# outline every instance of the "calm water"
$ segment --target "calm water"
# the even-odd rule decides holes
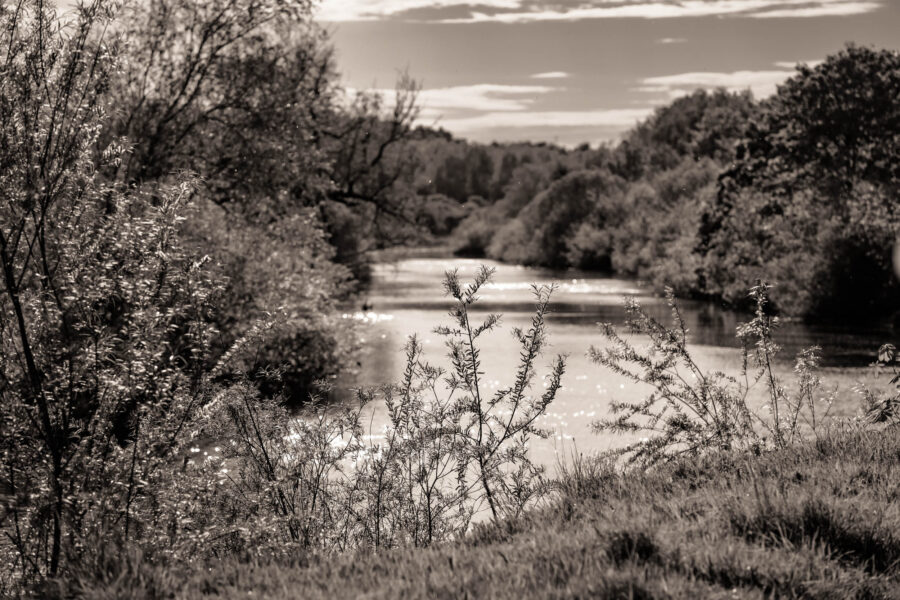
[[[624,322],[623,296],[632,296],[663,320],[669,313],[662,300],[632,281],[570,271],[562,272],[500,264],[491,261],[450,258],[412,258],[376,265],[373,283],[366,301],[366,311],[346,315],[361,321],[359,331],[363,348],[358,371],[339,381],[339,393],[355,386],[371,386],[399,380],[404,364],[403,345],[410,334],[417,334],[424,345],[427,361],[447,368],[442,337],[431,332],[436,325],[451,324],[447,311],[452,304],[443,293],[442,283],[445,270],[457,268],[465,282],[482,263],[497,268],[492,283],[483,289],[478,314],[502,313],[501,328],[480,338],[486,386],[491,389],[510,385],[518,357],[518,346],[511,333],[513,327],[527,327],[533,310],[532,284],[558,283],[548,322],[549,346],[540,362],[536,391],[554,353],[568,354],[567,369],[561,392],[540,425],[555,432],[550,440],[536,442],[532,447],[537,460],[552,466],[558,451],[570,452],[574,443],[580,452],[590,452],[624,443],[619,436],[598,436],[590,431],[591,420],[607,416],[610,399],[637,401],[645,397],[649,388],[631,383],[588,360],[585,354],[591,345],[603,346],[604,340],[595,324],[599,322]],[[877,384],[866,364],[872,363],[879,344],[890,340],[890,331],[876,328],[810,327],[795,323],[783,323],[776,338],[783,349],[777,369],[786,376],[793,369],[793,357],[803,346],[818,345],[822,348],[824,367],[821,374],[826,386],[838,386],[839,399],[832,412],[846,417],[858,413],[860,399],[851,389],[860,383]],[[693,357],[702,367],[737,374],[741,360],[734,329],[748,318],[710,304],[684,301],[682,307],[692,342]],[[387,416],[378,406],[371,415],[372,431],[379,431]],[[761,382],[754,391],[756,400],[762,402],[764,390]]]

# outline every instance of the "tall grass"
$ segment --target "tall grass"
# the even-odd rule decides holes
[[[689,334],[671,289],[667,290],[667,302],[671,311],[673,325],[668,327],[653,318],[633,299],[626,300],[627,327],[631,333],[650,339],[646,349],[638,348],[608,323],[601,326],[608,345],[602,348],[592,347],[588,355],[594,362],[639,384],[648,384],[653,390],[647,398],[638,402],[614,402],[611,407],[614,418],[594,422],[596,432],[643,434],[647,436],[614,452],[634,463],[652,464],[684,454],[698,454],[714,449],[738,448],[758,452],[765,448],[783,448],[799,440],[807,432],[818,434],[831,406],[831,394],[823,394],[816,370],[819,364],[819,348],[813,347],[803,351],[796,357],[794,389],[789,389],[774,371],[774,360],[780,349],[773,339],[779,319],[767,313],[769,286],[761,282],[749,291],[756,307],[753,319],[738,328],[736,334],[742,343],[742,367],[738,375],[706,371],[695,361],[688,348]],[[758,384],[765,388],[767,401],[760,409],[750,401],[750,393]]]
[[[615,471],[589,462],[581,468],[581,483],[563,488],[558,501],[513,520],[483,524],[467,537],[422,549],[398,548],[370,554],[297,555],[277,560],[245,557],[188,565],[157,566],[134,553],[119,558],[115,569],[74,578],[63,591],[90,598],[228,598],[249,597],[286,598],[453,598],[468,597],[517,598],[754,598],[892,599],[900,588],[900,563],[896,560],[900,528],[896,499],[898,439],[894,431],[877,431],[858,425],[824,431],[820,438],[753,456],[741,451],[713,451],[703,456],[673,458],[669,463],[650,470]]]

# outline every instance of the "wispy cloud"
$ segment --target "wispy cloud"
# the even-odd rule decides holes
[[[457,0],[321,0],[317,12],[318,18],[325,21],[351,21],[383,19],[390,16],[420,9],[427,9],[460,6],[475,6],[482,10],[494,9],[519,9],[522,5],[522,0],[476,0],[472,2]]]
[[[652,108],[639,108],[581,111],[532,111],[510,112],[492,112],[470,117],[448,119],[441,121],[440,125],[452,132],[466,134],[474,131],[490,129],[549,127],[599,127],[628,128],[651,114]]]
[[[678,2],[667,0],[586,0],[582,2],[560,2],[552,0],[321,0],[317,16],[324,21],[346,21],[375,20],[407,15],[411,19],[435,20],[446,23],[467,23],[486,22],[517,23],[541,21],[571,21],[602,18],[641,18],[648,19],[713,16],[736,16],[758,18],[807,18],[861,14],[877,10],[887,0],[682,0]],[[462,16],[447,18],[440,17],[441,11],[450,10]],[[665,38],[672,42],[681,41],[675,38]]]
[[[565,89],[565,88],[540,85],[509,85],[484,83],[470,85],[418,90],[417,103],[420,108],[420,118],[427,118],[462,112],[502,112],[528,110],[538,96]],[[366,90],[381,94],[389,106],[393,101],[395,94],[394,90],[382,89]],[[351,88],[346,91],[352,96],[359,91]]]
[[[544,1],[530,2],[522,0],[516,10],[495,10],[473,9],[468,17],[447,19],[442,22],[459,23],[496,22],[503,23],[522,23],[542,21],[573,21],[606,18],[632,18],[655,19],[718,16],[732,16],[761,18],[798,17],[813,17],[860,14],[872,11],[880,7],[883,1],[837,0],[683,0],[677,3],[661,0],[595,0],[575,5],[566,5]]]
[[[553,71],[549,72],[546,72],[534,74],[529,77],[537,79],[561,79],[570,77],[569,73],[561,71]]]
[[[424,109],[458,111],[464,110],[477,111],[518,111],[525,110],[533,103],[536,96],[547,94],[560,88],[540,85],[521,85],[475,84],[476,85],[459,86],[421,90],[418,97],[419,103]]]
[[[420,90],[418,94],[419,113],[417,121],[425,125],[441,127],[455,134],[482,141],[499,140],[525,140],[537,133],[539,137],[546,138],[549,130],[572,128],[591,128],[595,140],[612,139],[652,113],[652,102],[636,108],[560,111],[534,110],[533,106],[537,99],[553,92],[564,91],[565,88],[539,85],[476,84],[472,85]],[[552,137],[561,144],[585,142],[582,132],[572,131],[570,140],[561,138],[555,133]],[[383,94],[386,103],[390,106],[394,98],[393,90],[378,89],[369,91]],[[351,96],[359,91],[350,88],[347,93]],[[555,78],[563,72],[555,72],[553,77],[544,78]]]
[[[811,68],[814,68],[824,62],[824,60],[820,59],[819,60],[805,61],[779,61],[774,63],[774,66],[781,68],[788,69],[795,69],[797,65],[804,64]]]
[[[633,89],[633,91],[666,95],[670,98],[676,98],[699,88],[709,89],[724,88],[730,91],[741,91],[750,89],[756,98],[763,98],[775,93],[777,85],[796,73],[792,70],[766,70],[754,71],[744,70],[727,73],[723,72],[690,72],[665,76],[651,77],[641,80],[642,85]],[[788,68],[793,69],[793,64]]]
[[[560,2],[552,0],[321,0],[317,16],[324,21],[346,21],[375,20],[403,16],[413,19],[435,20],[446,23],[464,23],[487,22],[514,23],[541,21],[572,21],[601,18],[642,18],[647,19],[716,16],[736,16],[756,18],[807,18],[861,14],[877,10],[887,0],[683,0],[676,2],[668,0],[586,0],[582,2]],[[441,11],[451,10],[461,16],[441,17]]]
[[[661,44],[678,44],[687,42],[687,39],[683,38],[678,38],[667,37],[656,40],[656,43]]]
[[[811,18],[831,16],[847,16],[874,11],[882,5],[878,2],[870,2],[852,1],[849,2],[819,3],[815,6],[811,6],[788,8],[779,8],[774,10],[755,13],[749,16],[755,18]]]

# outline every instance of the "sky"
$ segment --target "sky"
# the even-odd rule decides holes
[[[330,30],[344,84],[349,90],[383,90],[389,99],[399,75],[405,71],[421,85],[419,123],[446,129],[456,136],[481,142],[544,141],[569,146],[613,142],[657,107],[697,88],[750,89],[757,99],[772,94],[801,61],[812,66],[848,43],[900,50],[900,0],[471,0],[319,0],[318,17]]]

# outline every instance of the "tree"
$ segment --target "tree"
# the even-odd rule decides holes
[[[490,198],[490,185],[493,178],[494,171],[493,162],[489,154],[484,148],[478,147],[473,147],[468,149],[465,156],[467,177],[467,190],[466,199],[472,196],[479,196],[485,198]]]
[[[512,182],[515,171],[519,164],[518,158],[516,154],[511,152],[504,152],[502,158],[498,174],[496,179],[492,184],[490,198],[493,202],[503,197],[506,187]]]
[[[711,158],[720,161],[729,161],[733,155],[735,145],[741,138],[745,124],[754,111],[753,99],[748,92],[733,94],[721,89],[711,92],[698,90],[656,110],[652,117],[637,126],[613,152],[611,170],[630,181],[675,167],[687,156],[696,159]]]
[[[290,54],[298,45],[282,43],[281,38],[289,27],[301,31],[293,39],[320,36],[310,20],[310,4],[305,0],[215,0],[201,4],[179,0],[154,0],[126,5],[116,24],[127,43],[121,73],[112,90],[116,100],[116,117],[108,124],[108,136],[125,136],[133,147],[120,166],[118,175],[129,184],[159,179],[177,169],[191,169],[206,175],[211,158],[222,148],[208,144],[225,130],[248,124],[245,117],[254,114],[262,118],[283,117],[287,107],[272,105],[271,100],[286,104],[285,93],[270,94],[277,85],[304,95],[327,74],[328,59],[302,39],[303,58]],[[298,68],[291,81],[266,76],[290,57]],[[251,158],[252,139],[243,139],[243,159]],[[311,64],[304,68],[298,63],[308,59]],[[303,107],[313,110],[304,96]],[[309,85],[296,85],[306,77]],[[200,150],[199,157],[188,150]]]
[[[350,211],[367,229],[357,229],[351,237],[346,229],[347,220],[330,221],[329,215],[339,211],[324,211],[324,221],[333,235],[342,229],[350,245],[337,245],[338,262],[348,262],[356,273],[367,266],[365,259],[367,252],[375,247],[404,241],[410,237],[410,228],[415,226],[414,205],[412,182],[416,160],[409,142],[413,135],[412,124],[418,112],[416,101],[419,86],[407,76],[401,76],[392,103],[378,94],[360,93],[353,98],[349,108],[341,108],[340,103],[332,106],[328,114],[320,117],[321,141],[318,145],[329,159],[328,176],[333,185],[327,196],[328,202],[341,205]]]
[[[760,117],[753,122],[737,152],[737,162],[722,177],[721,194],[726,197],[731,191],[752,186],[775,197],[788,201],[795,190],[813,189],[817,192],[817,202],[832,203],[838,212],[846,210],[846,195],[860,183],[887,186],[895,191],[900,177],[900,140],[897,135],[900,125],[900,52],[884,50],[879,51],[851,45],[814,68],[800,64],[797,74],[779,87],[778,93],[762,104]]]
[[[568,242],[575,234],[578,227],[582,222],[589,222],[599,227],[608,227],[621,221],[619,197],[624,189],[624,180],[604,170],[585,170],[571,173],[555,181],[519,212],[517,217],[499,231],[489,249],[492,256],[508,260],[514,256],[527,264],[536,264],[558,268],[568,266],[567,258]]]
[[[336,262],[347,263],[358,277],[365,277],[365,253],[381,242],[392,242],[393,223],[411,221],[406,207],[407,197],[398,186],[413,164],[405,145],[415,113],[415,83],[403,77],[392,107],[376,94],[362,93],[348,99],[340,88],[327,33],[311,19],[311,3],[306,0],[217,0],[202,5],[184,0],[154,0],[129,5],[119,21],[127,44],[121,77],[115,80],[113,90],[118,110],[107,126],[105,140],[126,136],[133,148],[113,175],[128,184],[141,185],[164,178],[179,170],[191,170],[204,178],[211,201],[257,225],[265,226],[305,208],[315,208],[321,225],[333,238]]]
[[[167,528],[154,519],[161,513],[145,503],[152,490],[163,488],[173,460],[209,390],[206,351],[215,332],[207,318],[220,285],[182,243],[178,230],[188,214],[193,188],[189,181],[158,187],[151,196],[106,181],[95,166],[121,161],[121,149],[113,146],[97,157],[95,149],[107,106],[105,94],[116,67],[116,37],[109,35],[111,7],[101,0],[80,7],[65,28],[49,4],[23,0],[0,10],[0,166],[0,266],[3,272],[0,299],[0,488],[5,492],[0,522],[4,535],[1,559],[24,584],[65,571],[69,562],[92,551],[97,540],[125,542],[147,529]]]
[[[468,180],[466,166],[466,162],[463,158],[450,154],[438,168],[434,178],[434,187],[436,192],[454,199],[461,203],[466,201],[468,191],[467,184]]]
[[[746,288],[753,280],[739,279],[736,273],[766,271],[765,278],[785,285],[775,287],[772,297],[778,308],[804,316],[874,318],[894,310],[900,291],[891,267],[891,249],[900,229],[900,215],[897,211],[900,179],[900,53],[849,46],[813,69],[801,64],[796,75],[780,86],[776,95],[765,101],[739,147],[733,165],[720,176],[716,198],[703,215],[700,244],[707,264],[704,286],[709,293],[721,295],[724,290]],[[783,291],[798,281],[792,269],[802,262],[806,267],[804,300]]]

